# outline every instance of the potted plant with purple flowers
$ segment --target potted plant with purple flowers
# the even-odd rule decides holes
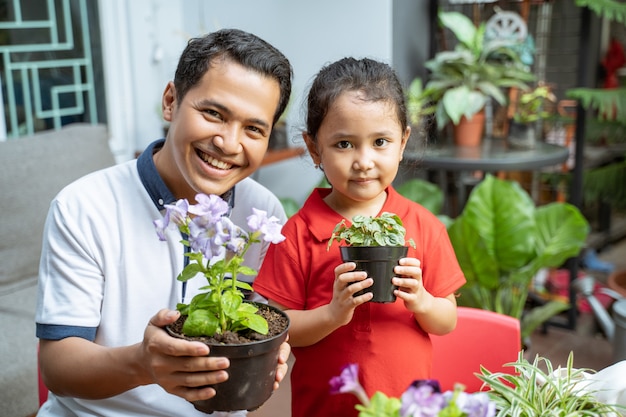
[[[253,290],[249,284],[238,279],[239,274],[254,275],[257,271],[243,264],[245,254],[252,244],[263,241],[275,243],[282,241],[281,226],[276,217],[268,217],[265,211],[255,209],[247,219],[248,231],[234,224],[227,216],[229,208],[228,203],[215,195],[197,194],[195,205],[190,205],[186,199],[178,200],[174,205],[167,205],[163,218],[154,222],[159,240],[176,239],[189,249],[186,253],[189,261],[176,279],[183,282],[197,277],[206,279],[206,285],[200,288],[203,292],[196,294],[188,304],[180,303],[176,307],[181,313],[180,319],[165,328],[172,336],[190,340],[199,340],[210,346],[210,356],[224,356],[230,358],[229,380],[214,386],[217,395],[208,400],[192,402],[196,409],[204,412],[246,410],[256,409],[266,401],[272,393],[279,347],[286,340],[289,323],[288,316],[280,310],[266,304],[245,301],[243,290]]]
[[[415,248],[413,239],[405,240],[406,230],[400,217],[393,213],[385,212],[377,216],[364,216],[360,215],[354,216],[350,225],[344,219],[335,226],[328,244],[328,250],[334,241],[345,242],[345,246],[339,246],[343,262],[352,261],[356,263],[356,270],[366,271],[374,280],[374,284],[370,287],[355,293],[355,297],[369,291],[373,293],[372,302],[386,303],[394,302],[396,298],[393,292],[397,287],[392,284],[391,280],[395,274],[393,270],[401,258],[407,255],[408,248],[407,243]]]
[[[496,413],[496,408],[486,392],[468,393],[464,392],[464,387],[458,384],[453,391],[441,392],[438,380],[415,380],[399,398],[389,397],[378,390],[370,399],[358,380],[358,364],[348,364],[342,370],[340,375],[332,378],[330,382],[330,390],[332,394],[353,393],[362,402],[354,407],[359,411],[359,417],[490,417],[494,417]]]

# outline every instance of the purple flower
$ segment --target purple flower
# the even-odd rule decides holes
[[[216,257],[222,257],[225,252],[225,248],[215,242],[215,238],[217,231],[215,223],[211,222],[208,216],[203,216],[201,217],[195,217],[189,224],[189,244],[192,250],[196,252],[202,253],[205,258],[211,260]]]
[[[218,196],[216,195],[208,195],[199,193],[195,197],[197,204],[189,207],[189,212],[197,216],[206,216],[211,219],[217,219],[223,216],[227,213],[229,208],[228,203]]]
[[[366,405],[369,404],[369,400],[365,391],[358,379],[358,364],[348,364],[342,368],[341,374],[332,378],[329,382],[330,384],[330,391],[332,394],[345,393],[351,393],[357,396],[362,403]]]
[[[455,399],[456,406],[463,412],[466,413],[467,417],[491,417],[495,416],[495,404],[489,400],[487,393],[481,392],[470,394],[463,392],[459,392]]]
[[[252,232],[261,232],[263,235],[263,239],[267,242],[271,242],[275,244],[282,242],[285,238],[281,233],[282,226],[279,222],[279,219],[274,216],[267,218],[267,212],[259,209],[253,208],[253,214],[247,217],[247,223]]]
[[[189,207],[188,201],[185,199],[180,199],[173,205],[169,204],[165,206],[166,212],[162,219],[155,220],[153,223],[156,229],[158,237],[162,241],[166,241],[165,231],[171,224],[179,227],[184,225],[186,221],[186,218]]]
[[[430,379],[424,380],[417,380],[412,383],[406,391],[402,394],[400,414],[403,417],[436,417],[446,404],[444,397],[441,393],[438,381]]]

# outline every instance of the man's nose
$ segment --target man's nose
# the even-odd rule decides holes
[[[238,153],[242,151],[241,138],[241,134],[240,129],[233,125],[224,124],[220,130],[215,136],[213,141],[215,146],[219,148],[225,154],[234,154]]]

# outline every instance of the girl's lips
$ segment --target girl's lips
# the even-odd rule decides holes
[[[215,168],[223,170],[227,170],[232,168],[233,166],[232,164],[221,161],[205,153],[200,150],[196,150],[197,155],[206,163]]]

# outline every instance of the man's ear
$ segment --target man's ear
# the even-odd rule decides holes
[[[176,92],[174,84],[171,80],[166,86],[162,98],[162,114],[165,121],[171,122],[173,118],[174,108],[176,104]]]
[[[321,163],[321,159],[319,153],[317,149],[316,143],[312,137],[307,132],[303,132],[302,135],[308,150],[312,158],[315,165],[320,165]]]

